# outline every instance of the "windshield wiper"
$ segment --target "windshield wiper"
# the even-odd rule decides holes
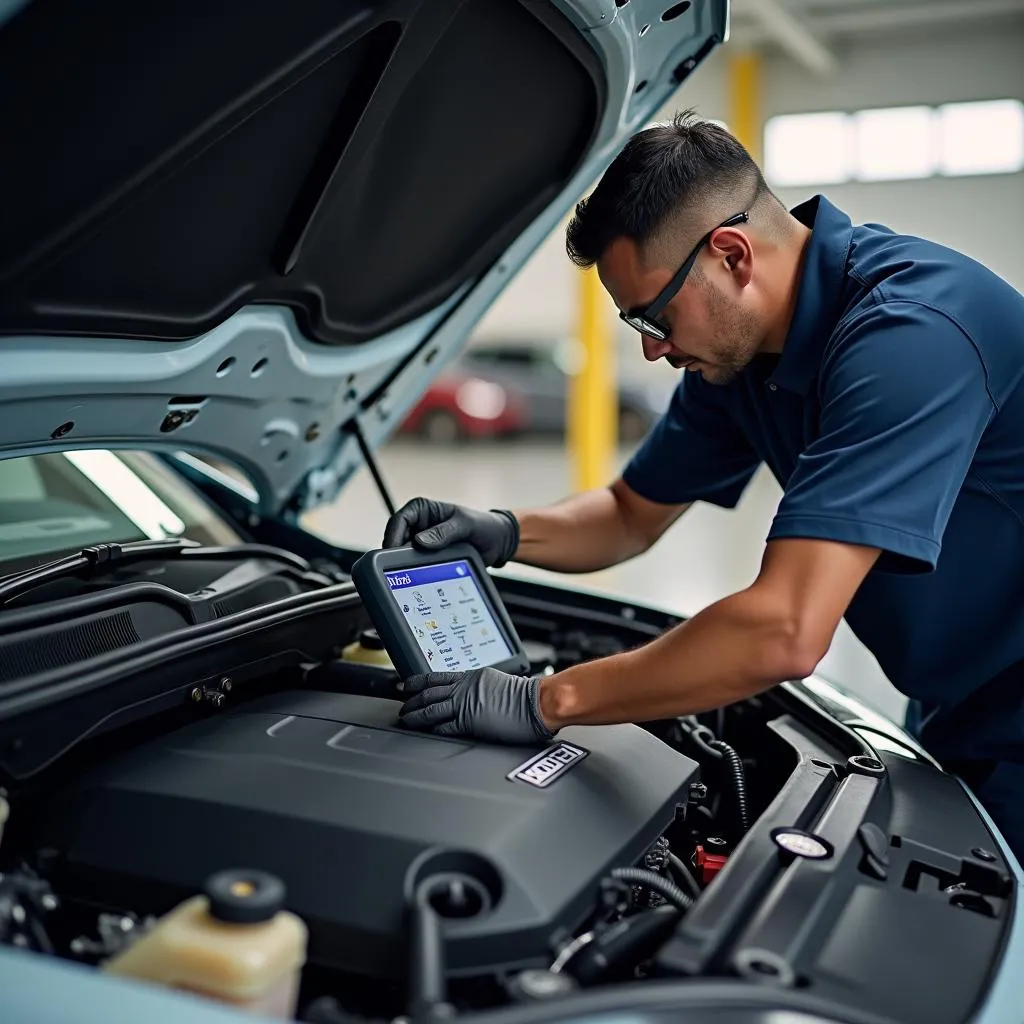
[[[181,552],[186,549],[200,546],[196,541],[180,538],[130,542],[123,544],[107,543],[86,547],[74,554],[0,579],[0,605],[39,585],[86,571],[103,570],[154,556]]]
[[[206,559],[235,560],[246,557],[263,557],[272,559],[300,572],[312,575],[326,583],[332,582],[327,576],[314,572],[306,560],[289,552],[263,545],[245,543],[220,547],[206,547],[193,540],[181,538],[128,542],[123,544],[107,543],[87,547],[75,554],[0,579],[0,606],[40,585],[67,577],[105,571],[157,556],[176,555],[193,555]]]

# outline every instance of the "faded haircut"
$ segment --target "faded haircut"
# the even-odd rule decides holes
[[[667,236],[687,235],[690,244],[722,218],[770,203],[780,215],[786,211],[769,189],[758,166],[741,143],[723,127],[688,110],[678,113],[671,122],[653,125],[633,136],[605,173],[593,193],[578,204],[566,232],[566,249],[571,260],[581,268],[595,265],[613,240],[622,237],[630,238],[643,249],[661,248]]]

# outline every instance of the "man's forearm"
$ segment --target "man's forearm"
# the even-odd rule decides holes
[[[514,512],[520,524],[520,543],[514,558],[518,562],[562,572],[577,573],[596,571],[623,562],[647,550],[648,541],[630,528],[622,516],[618,501],[610,488],[600,488],[573,496],[551,507]]]
[[[520,524],[520,544],[514,557],[516,561],[562,572],[591,572],[621,563],[646,551],[688,508],[687,504],[666,505],[649,501],[630,489],[621,479],[610,486],[582,493],[546,508],[514,512]]]
[[[779,618],[752,588],[718,602],[646,646],[629,652],[577,666],[543,680],[540,689],[540,712],[549,728],[556,729],[572,724],[601,724],[647,721],[698,713],[746,698],[786,679],[797,678],[812,672],[819,653],[802,650],[795,626]]]

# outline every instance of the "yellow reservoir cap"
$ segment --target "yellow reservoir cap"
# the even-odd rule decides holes
[[[394,666],[376,630],[368,629],[361,632],[359,638],[345,647],[342,652],[342,660],[357,663],[372,665],[393,670]]]

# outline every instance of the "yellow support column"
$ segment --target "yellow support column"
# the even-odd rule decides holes
[[[595,269],[588,269],[581,274],[578,315],[578,335],[580,343],[580,363],[569,382],[567,429],[567,447],[572,466],[575,488],[579,491],[592,489],[610,483],[617,438],[617,395],[615,365],[607,299]]]
[[[731,56],[729,63],[729,129],[744,146],[756,162],[760,163],[763,131],[760,102],[760,60],[758,54],[752,51],[741,51]]]

